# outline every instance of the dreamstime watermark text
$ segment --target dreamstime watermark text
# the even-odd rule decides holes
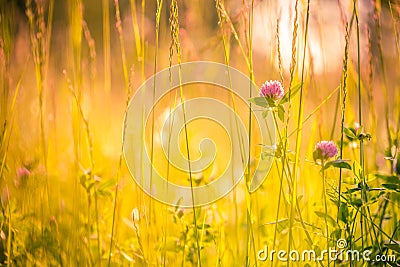
[[[336,248],[331,248],[319,251],[313,250],[289,250],[291,251],[283,250],[269,250],[267,245],[264,246],[264,248],[259,250],[257,254],[258,261],[273,261],[277,260],[283,262],[300,262],[298,261],[309,262],[313,261],[315,262],[327,260],[330,261],[343,261],[347,262],[352,261],[380,262],[396,262],[396,255],[377,255],[373,256],[372,251],[367,249],[362,251],[357,250],[353,249],[346,249],[348,243],[343,239],[339,239],[336,244]]]

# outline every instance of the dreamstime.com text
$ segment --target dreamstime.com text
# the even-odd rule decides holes
[[[305,262],[316,261],[325,261],[323,260],[334,261],[338,260],[347,262],[350,261],[383,262],[396,262],[396,255],[389,254],[385,255],[377,255],[373,256],[371,250],[358,251],[358,250],[345,249],[347,246],[346,240],[340,238],[337,242],[337,248],[330,248],[327,250],[322,250],[318,252],[314,250],[304,250],[300,251],[296,250],[290,250],[289,252],[286,250],[269,250],[267,245],[264,246],[264,248],[259,250],[257,254],[258,261],[272,261],[277,260],[283,262],[297,262],[301,261]]]

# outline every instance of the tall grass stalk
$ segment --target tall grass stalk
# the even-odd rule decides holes
[[[220,33],[222,38],[224,53],[224,57],[225,63],[229,68],[230,64],[230,51],[226,35],[225,37],[224,28],[225,24],[228,24],[227,19],[224,15],[224,8],[223,3],[219,0],[215,0],[218,18],[218,22],[220,27]],[[229,99],[232,103],[233,110],[236,115],[237,113],[237,107],[234,93],[232,89],[232,82],[230,70],[231,69],[227,68],[231,98]],[[233,200],[235,216],[235,223],[238,224],[239,222],[239,213],[237,201],[237,192],[235,187],[233,190]],[[244,145],[242,136],[238,133],[240,145],[240,152],[241,156],[242,164],[245,164]],[[238,119],[235,115],[234,127],[232,124],[231,126],[234,130],[239,131],[239,124]],[[236,244],[239,244],[239,227],[236,227],[235,236]],[[239,255],[240,251],[239,250],[239,245],[236,245],[236,255]],[[232,173],[234,167],[232,164]]]
[[[366,28],[367,34],[367,43],[368,65],[368,91],[367,89],[368,100],[369,112],[371,121],[370,126],[371,124],[371,132],[372,136],[376,136],[377,133],[376,128],[377,130],[376,112],[375,103],[373,93],[374,95],[374,88],[373,83],[374,79],[373,66],[372,43],[370,31],[368,27]],[[374,155],[377,155],[378,153],[377,141],[375,137],[372,141],[373,143],[373,147]],[[375,163],[375,167],[377,167],[377,164]]]
[[[398,31],[397,27],[396,20],[393,10],[393,5],[391,0],[388,1],[389,9],[391,16],[393,28],[393,33],[395,42],[396,50],[398,58],[399,60],[400,58],[400,49],[399,42]]]
[[[340,159],[343,159],[344,136],[344,125],[346,108],[347,94],[347,81],[348,69],[349,47],[349,42],[350,44],[349,35],[349,30],[347,22],[345,28],[346,32],[345,37],[345,44],[343,64],[342,80],[341,89],[342,102],[341,111],[341,126],[340,149],[339,154]],[[339,170],[338,194],[338,201],[337,205],[338,209],[337,214],[337,222],[339,222],[340,209],[341,205],[342,185],[342,169]]]
[[[175,48],[177,54],[179,83],[179,88],[180,100],[182,108],[184,128],[185,139],[186,145],[186,154],[188,166],[190,185],[191,189],[192,205],[194,228],[194,233],[196,241],[196,248],[198,260],[197,265],[201,267],[201,248],[199,243],[199,239],[197,223],[197,219],[194,194],[193,185],[193,180],[191,166],[191,160],[189,146],[189,140],[187,126],[186,114],[185,103],[182,84],[181,67],[181,51],[179,39],[179,23],[178,4],[176,0],[172,0],[170,6],[170,17],[171,43],[171,47]],[[170,59],[173,55],[171,53],[174,49],[170,49]],[[185,248],[183,252],[185,254]]]
[[[110,17],[109,4],[109,0],[102,0],[102,11],[103,33],[103,53],[104,61],[103,59],[104,64],[103,71],[104,71],[103,76],[104,74],[104,88],[106,92],[110,92],[111,88],[111,57],[110,44],[111,40],[110,33]]]
[[[157,3],[156,19],[155,28],[156,28],[155,33],[155,43],[154,66],[154,72],[153,70],[154,78],[153,82],[152,101],[153,105],[155,105],[156,86],[156,76],[158,61],[159,38],[160,26],[160,22],[162,6],[162,0],[158,0]],[[154,161],[154,138],[155,116],[155,109],[153,109],[151,120],[152,120],[151,129],[151,156],[150,154],[151,160],[150,158],[152,165]],[[150,224],[150,228],[152,224],[152,200],[150,197],[149,204],[149,220]],[[150,188],[152,188],[153,171],[151,171],[150,174]],[[148,247],[150,243],[149,233],[151,232],[149,230],[147,235],[148,237]]]
[[[122,63],[123,73],[125,84],[125,90],[127,98],[125,109],[125,116],[127,111],[130,99],[131,92],[130,91],[130,78],[128,72],[126,57],[124,40],[122,24],[120,10],[119,0],[115,0],[114,3],[115,7],[115,11],[116,29],[117,30],[120,44],[121,58]],[[122,142],[118,167],[117,174],[117,179],[115,187],[114,198],[111,235],[108,261],[108,265],[111,265],[111,260],[113,245],[115,227],[115,219],[117,206],[119,185],[120,179],[120,173],[122,164],[123,156],[123,146],[124,142]],[[137,236],[139,244],[141,245],[140,236],[134,220],[135,230],[137,232]],[[142,248],[140,252],[144,253]],[[144,254],[143,257],[145,259]]]
[[[278,229],[278,224],[280,208],[281,199],[283,192],[283,178],[284,166],[282,169],[282,174],[279,174],[279,167],[277,162],[276,164],[278,173],[279,181],[279,190],[277,204],[277,209],[275,219],[275,223],[273,240],[272,247],[273,251],[275,248]],[[276,45],[278,61],[278,65],[281,84],[283,85],[284,83],[283,72],[282,59],[280,45],[280,36],[279,32],[280,22],[279,18],[277,19],[276,28]],[[283,142],[282,136],[277,121],[276,115],[273,111],[273,115],[275,126],[277,130],[280,144],[284,143]],[[273,266],[273,262],[271,262],[271,266]]]
[[[2,124],[0,130],[0,137],[2,137],[6,128],[7,124],[6,117],[8,106],[9,95],[10,87],[10,66],[14,49],[13,50],[14,42],[14,34],[15,12],[15,2],[11,2],[11,4],[8,4],[4,1],[0,3],[0,14],[2,18],[2,22],[0,28],[0,87],[2,91],[2,95],[0,113],[0,119]]]
[[[309,17],[310,11],[310,0],[308,0],[307,5],[306,17],[305,24],[304,39],[303,56],[301,74],[301,82],[299,96],[299,106],[297,124],[297,133],[295,151],[295,160],[293,174],[293,192],[292,201],[296,201],[294,202],[297,203],[297,172],[299,165],[299,161],[301,141],[302,134],[303,116],[304,111],[303,106],[303,96],[304,78],[306,53],[308,34]],[[289,242],[289,249],[290,247],[290,240]],[[292,213],[293,217],[295,215]]]
[[[250,258],[251,248],[253,248],[254,265],[257,266],[258,264],[256,252],[254,232],[253,225],[253,211],[252,213],[253,206],[251,194],[250,190],[251,176],[251,172],[252,130],[252,105],[253,104],[249,103],[248,136],[248,142],[249,146],[248,155],[248,159],[246,173],[246,192],[247,214],[246,218],[247,222],[247,229],[246,266],[250,266],[251,262]],[[245,34],[247,39],[248,47],[248,63],[250,80],[249,85],[249,97],[252,97],[253,86],[253,82],[255,81],[253,69],[253,24],[254,0],[252,0],[249,12],[248,35]],[[243,6],[245,3],[243,0]],[[244,18],[246,22],[246,17],[244,17]],[[244,29],[246,30],[246,26]]]
[[[141,0],[141,61],[141,69],[143,79],[145,76],[145,57],[146,53],[145,48],[146,50],[145,44],[146,46],[145,37],[145,29],[146,31],[145,25],[145,21],[146,15],[145,17],[146,5],[146,0]]]
[[[395,13],[393,9],[393,4],[397,5],[396,4],[398,3],[392,3],[392,1],[390,0],[388,2],[392,21],[393,29],[393,33],[395,40],[396,49],[397,57],[398,61],[400,61],[400,49],[398,33],[397,22],[396,14],[397,12],[397,16],[399,15],[398,11]],[[398,124],[396,134],[396,136],[395,136],[397,140],[400,140],[400,109],[396,112],[398,112],[397,117],[398,115]],[[394,218],[394,221],[398,221],[397,217],[397,213],[395,212],[397,209],[393,204],[392,206]],[[400,231],[396,231],[399,229],[400,225],[399,223],[396,229],[395,228],[394,236],[399,236],[398,233]],[[399,103],[400,101],[400,95],[398,92],[397,97],[397,103]]]
[[[53,25],[54,5],[54,0],[49,0],[48,3],[47,19],[46,40],[46,50],[47,52],[45,58],[45,63],[44,65],[45,73],[48,73],[49,63],[50,56],[51,42],[52,31]]]
[[[299,209],[299,215],[301,219],[301,222],[306,232],[308,237],[309,236],[303,222],[300,209],[297,200],[297,173],[299,165],[299,161],[301,141],[302,134],[303,116],[304,111],[303,106],[303,94],[305,65],[307,44],[310,9],[310,0],[308,0],[307,3],[306,17],[305,22],[304,41],[303,54],[301,74],[301,80],[299,96],[299,106],[297,124],[297,133],[295,151],[295,158],[293,174],[292,179],[292,190],[293,190],[291,198],[292,202],[291,210],[290,223],[288,251],[290,251],[290,244],[291,240],[290,235],[292,235],[292,231],[294,216],[295,216],[294,211],[296,207]],[[297,3],[296,1],[295,13],[295,20],[294,33],[296,28],[297,18]],[[293,81],[293,73],[292,71],[290,83],[294,82]],[[293,33],[293,40],[297,34]]]
[[[155,48],[153,72],[153,80],[152,97],[152,101],[153,105],[156,105],[156,100],[155,96],[156,94],[156,85],[157,87],[156,80],[157,82],[156,76],[158,61],[159,38],[160,26],[160,21],[162,5],[162,1],[157,1],[156,21],[155,26]],[[151,117],[151,127],[150,156],[150,160],[153,165],[154,159],[154,140],[155,118],[155,109],[154,107]],[[150,226],[152,223],[152,197],[149,200],[149,218]],[[152,188],[153,180],[153,170],[150,173],[150,188]],[[147,234],[148,240],[147,238],[148,243],[147,244],[149,249],[150,241],[150,230]]]
[[[46,169],[47,167],[47,151],[45,134],[44,123],[44,98],[45,62],[49,52],[46,48],[48,47],[47,42],[50,41],[46,39],[47,35],[45,19],[44,18],[45,6],[43,1],[35,0],[36,10],[33,10],[32,5],[32,1],[28,0],[26,3],[27,11],[27,15],[29,23],[29,27],[32,53],[34,61],[36,81],[36,87],[38,91],[38,96],[40,124],[40,132],[41,138],[42,152],[43,162]]]
[[[326,176],[324,168],[324,161],[322,164],[322,174],[323,190],[323,195],[324,211],[326,215],[328,215],[328,208],[327,199],[326,194],[327,196],[326,180]],[[330,239],[329,231],[329,227],[327,219],[327,217],[328,216],[324,216],[325,229],[326,233],[326,249],[329,250],[329,237]],[[328,257],[327,263],[328,261],[328,267],[330,264],[330,260]]]
[[[41,149],[41,155],[45,171],[45,187],[44,192],[40,192],[41,202],[43,203],[40,207],[40,215],[41,233],[43,240],[45,237],[45,226],[47,223],[45,216],[46,211],[45,209],[47,206],[47,211],[50,211],[50,198],[49,193],[50,193],[47,169],[48,170],[46,135],[45,128],[45,87],[46,65],[46,60],[50,51],[47,50],[50,46],[47,33],[47,24],[53,22],[45,20],[45,2],[40,0],[35,0],[35,11],[33,8],[31,0],[26,0],[26,14],[28,18],[29,30],[31,46],[31,52],[33,57],[35,70],[36,87],[38,94],[39,117]],[[43,255],[47,254],[46,247],[41,248]],[[52,18],[52,13],[49,17]]]
[[[123,70],[123,74],[125,83],[125,91],[128,92],[129,84],[129,77],[127,64],[126,59],[125,47],[124,40],[122,24],[120,12],[120,9],[119,0],[114,0],[115,8],[116,27],[118,34],[120,43],[121,57]]]
[[[2,160],[3,158],[3,152],[5,157],[8,152],[4,149],[8,135],[11,116],[13,114],[16,100],[21,83],[22,75],[19,79],[13,96],[11,102],[11,106],[9,109],[9,104],[10,80],[11,82],[10,73],[10,66],[13,54],[14,36],[15,10],[15,3],[11,2],[11,7],[7,6],[5,2],[1,2],[0,5],[0,14],[2,21],[0,28],[0,87],[2,91],[2,95],[0,113],[1,126],[0,131],[0,155]],[[2,176],[5,166],[5,160],[1,161],[0,178],[6,178]],[[24,73],[26,68],[26,64],[25,63]]]
[[[391,134],[389,118],[390,105],[387,87],[388,86],[386,76],[386,66],[384,60],[382,45],[382,38],[380,17],[380,13],[378,5],[378,1],[376,1],[374,7],[374,14],[377,36],[377,42],[379,57],[380,69],[381,67],[383,81],[382,86],[382,91],[385,103],[384,107],[386,128],[388,141],[388,150],[390,151],[393,145],[393,142]],[[393,162],[390,160],[391,170],[393,170]],[[361,108],[359,108],[359,116],[361,116]],[[361,123],[360,121],[360,125],[362,125]]]
[[[369,206],[367,206],[368,202],[367,187],[367,183],[365,171],[364,148],[364,140],[360,137],[360,162],[362,174],[362,186],[361,195],[362,205],[361,210],[362,214],[366,214],[368,216],[364,222],[364,217],[360,216],[361,243],[363,251],[368,241],[367,236],[369,232],[368,228],[368,224],[373,222]],[[357,7],[357,2],[358,1],[354,0],[354,11],[356,22],[357,46],[357,62],[358,64],[357,69],[358,77],[357,81],[358,93],[358,115],[359,123],[362,127],[362,104],[361,81],[361,57],[360,34],[359,19]],[[382,65],[383,77],[385,77],[385,72],[383,61],[383,57],[381,53],[382,62],[381,63]],[[377,235],[374,228],[376,227],[372,226],[372,232],[374,233],[375,239],[377,239]],[[391,143],[390,129],[389,131],[389,138]],[[364,230],[366,235],[364,241]],[[388,102],[385,107],[388,108]],[[390,116],[387,112],[387,118]],[[386,79],[384,78],[385,83],[386,85]],[[386,99],[387,97],[387,91],[386,94]],[[377,245],[380,247],[380,244]],[[371,239],[372,242],[372,236]]]
[[[138,17],[137,19],[136,1],[134,0],[130,0],[131,12],[132,18],[133,32],[135,39],[136,56],[138,60],[138,63],[140,66],[142,78],[143,80],[145,79],[144,66],[144,52],[142,49],[142,42],[144,45],[144,41],[141,37],[139,28]],[[143,12],[142,16],[144,17],[145,14]],[[143,26],[141,30],[144,30]]]
[[[292,50],[291,48],[292,55],[290,67],[290,75],[288,99],[288,106],[287,113],[288,113],[285,126],[285,133],[283,149],[286,151],[288,148],[288,132],[289,122],[291,117],[292,99],[292,92],[291,87],[293,83],[295,71],[297,63],[296,60],[297,50],[296,45],[297,41],[298,21],[298,5],[300,1],[296,0],[294,10],[293,28],[292,39]],[[295,217],[295,208],[297,205],[297,184],[295,176],[291,176],[290,199],[289,231],[288,250],[290,252],[292,242],[294,242],[293,237],[293,228]],[[285,151],[283,160],[286,161],[286,153]],[[286,265],[289,266],[289,261]],[[284,162],[283,167],[284,169]]]
[[[378,238],[375,227],[372,225],[373,219],[371,212],[370,206],[366,204],[366,208],[368,219],[366,222],[366,227],[368,223],[369,225],[368,231],[370,235],[371,243],[377,243],[377,247],[379,248],[379,251],[382,251],[382,245],[378,242]],[[378,9],[378,3],[376,2],[374,7],[374,11],[376,15],[377,19],[378,41],[378,47],[382,49],[380,44],[381,42],[380,16]],[[367,187],[367,183],[366,179],[367,175],[365,173],[365,168],[364,157],[363,155],[362,164],[362,170],[364,175],[363,179],[365,188],[364,193],[365,202],[368,203]],[[360,153],[364,154],[364,140],[360,138]],[[382,75],[384,80],[384,90],[386,90],[386,78],[385,67],[381,70],[383,71]],[[361,114],[362,116],[361,101],[359,107],[360,124],[361,126]],[[382,51],[380,55],[382,58],[382,64],[384,67],[383,56]],[[374,234],[375,242],[373,239],[371,232]],[[389,139],[391,140],[390,130],[389,132]],[[386,106],[388,108],[389,103],[387,103]],[[360,92],[359,90],[359,95],[361,95]],[[362,48],[358,48],[359,50]],[[359,84],[359,88],[361,87]],[[360,83],[360,76],[359,81]],[[368,40],[368,35],[367,38]]]
[[[83,123],[87,141],[89,161],[89,168],[88,175],[90,180],[94,182],[94,190],[95,210],[97,238],[97,249],[98,263],[101,267],[101,255],[100,236],[99,219],[98,204],[97,185],[97,181],[95,181],[94,172],[95,165],[94,161],[93,152],[93,140],[89,125],[89,122],[84,113],[82,106],[81,101],[76,92],[70,80],[65,72],[69,89],[72,95],[76,105],[78,109],[79,114]],[[89,254],[91,254],[90,250],[91,250],[89,241],[91,233],[91,223],[90,218],[91,218],[90,214],[91,192],[87,192],[88,204],[88,230],[87,235],[88,233]]]
[[[356,25],[357,50],[357,78],[358,100],[358,117],[359,123],[362,127],[362,112],[361,81],[361,69],[360,40],[359,19],[357,5],[357,1],[353,0],[353,14],[355,15]],[[360,159],[360,163],[362,171],[362,189],[361,193],[362,197],[362,214],[366,210],[364,206],[366,202],[365,196],[366,198],[366,185],[364,169],[364,147],[363,140],[360,140],[360,153],[359,155]],[[364,220],[363,216],[360,216],[361,245],[363,251],[365,247],[364,238]]]
[[[89,49],[90,59],[90,69],[91,87],[91,91],[93,94],[93,91],[96,79],[96,72],[97,74],[96,65],[96,56],[97,58],[96,51],[95,42],[90,31],[88,26],[85,20],[83,18],[82,20],[82,27],[87,44]]]
[[[249,71],[250,71],[251,67],[250,66],[249,58],[245,51],[243,46],[236,29],[233,23],[232,22],[223,2],[222,1],[218,1],[217,9],[217,13],[220,13],[221,18],[223,18],[223,19],[230,28],[234,38],[237,44],[246,63],[246,65]]]
[[[282,85],[284,84],[283,69],[282,60],[282,56],[280,46],[281,48],[280,35],[280,29],[279,31],[280,24],[280,20],[278,17],[276,25],[276,35],[275,33],[276,39],[276,44],[278,63],[278,67],[279,71],[280,81]]]
[[[118,166],[116,174],[116,183],[114,187],[114,200],[113,202],[112,213],[111,232],[109,249],[108,256],[108,262],[107,266],[111,266],[112,260],[112,253],[114,244],[114,240],[116,224],[118,219],[116,217],[117,212],[118,196],[121,173],[122,169],[123,155],[123,148],[125,140],[125,136],[124,135],[121,145],[119,156]],[[126,96],[124,115],[125,119],[127,116],[128,109],[131,98],[133,83],[134,75],[133,68],[132,66],[129,81],[129,85],[127,89]],[[135,228],[139,244],[142,244],[140,237],[138,233],[138,228],[135,223]],[[147,263],[146,258],[142,249],[143,254],[142,254],[146,267]],[[127,131],[126,130],[126,120],[123,125],[124,125],[123,132]]]
[[[201,256],[198,230],[197,221],[197,214],[195,204],[194,206],[195,200],[193,186],[193,180],[192,173],[190,152],[189,147],[189,139],[187,127],[186,112],[185,105],[185,101],[183,91],[182,81],[181,62],[182,64],[181,48],[179,40],[179,21],[178,4],[176,0],[172,0],[170,6],[170,17],[169,19],[170,25],[171,43],[170,48],[169,59],[170,69],[172,66],[172,58],[175,49],[177,55],[178,67],[179,89],[180,102],[182,107],[183,118],[185,138],[186,148],[186,155],[188,166],[190,186],[191,191],[192,203],[193,218],[194,228],[194,237],[196,241],[197,263],[198,266],[201,266]],[[183,251],[182,266],[185,261],[185,253],[186,241],[187,237],[185,237],[185,241]]]
[[[11,210],[10,201],[10,194],[8,182],[4,174],[4,171],[6,167],[6,163],[12,134],[14,118],[14,114],[17,98],[21,84],[21,81],[26,69],[26,63],[22,74],[17,83],[11,103],[10,108],[5,114],[4,125],[5,128],[3,129],[1,137],[0,150],[1,161],[0,170],[0,179],[4,180],[5,186],[7,199],[4,200],[8,202],[7,209],[7,213],[8,217],[4,216],[7,218],[7,226],[8,226],[6,247],[7,255],[7,266],[11,266],[13,256],[12,253],[12,245],[13,235],[12,231],[13,223],[12,219],[13,215]],[[3,214],[6,215],[6,209],[4,206],[3,199],[0,200]]]
[[[71,59],[72,79],[72,85],[80,104],[82,85],[81,53],[82,43],[82,31],[83,9],[83,4],[81,0],[69,1],[68,5],[69,13],[68,11],[70,41],[71,41],[70,45],[72,52]],[[81,198],[81,190],[79,176],[81,165],[80,167],[81,155],[81,137],[82,133],[81,126],[81,120],[78,108],[75,101],[72,101],[71,105],[72,113],[72,131],[74,158],[74,176],[75,174],[72,205],[73,209],[73,216],[76,217],[81,216],[81,208],[82,203]],[[67,253],[80,255],[81,242],[79,234],[74,232],[71,237],[72,243],[68,248],[68,252]],[[87,251],[89,258],[89,264],[92,263],[92,256],[90,248],[90,239],[88,239],[87,247]],[[78,228],[82,226],[79,221],[71,221],[71,228]],[[89,237],[90,233],[88,228],[86,228],[87,234]],[[77,265],[79,261],[78,257],[75,261]],[[87,209],[88,215],[90,214],[89,209]]]
[[[284,176],[285,176],[289,185],[290,185],[290,174],[287,173],[290,172],[290,167],[287,162],[284,161],[286,157],[286,152],[284,149],[281,161],[282,164],[281,173],[279,173],[279,165],[280,164],[276,163],[278,173],[278,177],[280,177],[279,182],[279,190],[277,204],[277,208],[275,220],[275,225],[274,232],[272,249],[275,250],[278,228],[279,215],[280,211],[280,206],[282,195],[284,195],[283,188],[283,180]],[[277,120],[275,112],[272,112],[275,126],[277,130],[280,144],[282,144],[283,140],[283,139]],[[273,262],[271,262],[271,266],[273,266]],[[286,170],[285,165],[287,165],[287,169]]]

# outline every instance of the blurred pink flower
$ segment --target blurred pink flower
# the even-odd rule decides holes
[[[17,177],[20,178],[24,178],[30,175],[30,171],[26,168],[24,167],[19,167],[17,170]]]
[[[267,81],[261,86],[260,95],[261,96],[265,97],[270,98],[276,101],[282,99],[284,95],[284,90],[280,82],[275,80],[274,81],[270,80],[271,81]]]
[[[17,176],[14,180],[14,184],[17,188],[18,187],[25,184],[27,180],[27,179],[31,173],[28,169],[22,166],[20,166],[17,170],[16,172]]]
[[[315,151],[319,151],[317,159],[325,160],[329,158],[331,158],[337,155],[338,151],[338,149],[336,145],[333,141],[319,141],[315,146],[314,152]]]

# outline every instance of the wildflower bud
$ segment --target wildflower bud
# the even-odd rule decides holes
[[[357,132],[360,128],[360,124],[358,122],[354,122],[354,130]]]
[[[135,223],[139,221],[140,220],[140,216],[138,208],[134,208],[131,213],[131,217],[133,222]]]
[[[184,214],[184,209],[183,208],[179,208],[176,213],[176,214],[178,218],[182,218]]]

